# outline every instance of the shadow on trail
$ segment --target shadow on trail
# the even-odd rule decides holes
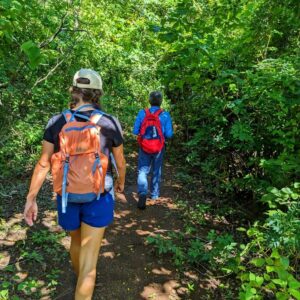
[[[134,193],[132,196],[127,198],[129,203],[125,204],[118,203],[116,209],[114,225],[109,228],[107,232],[105,242],[102,248],[98,269],[98,280],[100,284],[96,289],[95,294],[95,299],[181,299],[181,296],[186,292],[176,273],[170,262],[157,258],[145,244],[145,237],[156,234],[165,235],[169,230],[176,231],[180,230],[180,224],[177,224],[168,217],[168,200],[164,199],[160,204],[153,205],[149,205],[145,211],[137,211]]]
[[[186,288],[187,282],[181,279],[175,268],[167,258],[158,258],[145,243],[146,237],[158,234],[164,236],[170,231],[181,231],[181,223],[176,215],[176,208],[173,203],[170,191],[175,194],[174,187],[170,186],[167,179],[161,192],[164,197],[157,201],[148,201],[146,210],[141,211],[136,208],[137,201],[136,184],[136,175],[135,168],[130,168],[128,173],[126,190],[125,195],[117,195],[115,210],[115,216],[113,224],[108,227],[102,245],[97,270],[97,275],[96,286],[93,299],[98,300],[132,300],[143,299],[164,300],[187,299],[188,289]],[[62,287],[60,288],[57,299],[72,299],[72,294],[65,295]],[[68,287],[67,278],[63,285]]]
[[[173,202],[181,187],[174,184],[171,165],[166,167],[161,199],[155,202],[148,201],[146,210],[141,211],[136,208],[137,201],[136,186],[136,153],[128,155],[129,161],[125,195],[120,195],[116,201],[114,222],[107,229],[100,253],[97,269],[97,275],[96,286],[93,299],[98,300],[161,300],[198,299],[189,294],[188,284],[195,280],[188,275],[183,278],[171,262],[171,257],[164,256],[158,257],[145,243],[145,239],[149,236],[159,234],[164,236],[171,232],[181,231],[182,224],[178,217],[176,207]],[[20,296],[24,299],[61,300],[70,300],[74,298],[75,280],[67,251],[70,245],[70,238],[66,236],[57,224],[55,202],[48,200],[53,196],[50,176],[39,197],[39,218],[37,223],[34,227],[29,229],[22,220],[22,214],[15,212],[22,212],[26,190],[24,186],[24,182],[20,183],[22,192],[19,196],[15,206],[9,206],[9,203],[2,203],[5,207],[1,216],[3,221],[0,225],[0,270],[4,275],[0,278],[6,280],[12,284],[9,288],[11,294]],[[12,199],[5,199],[8,202]]]

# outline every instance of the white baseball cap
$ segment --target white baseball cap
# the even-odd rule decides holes
[[[80,87],[78,88],[97,89],[101,89],[102,91],[102,80],[100,74],[95,71],[91,69],[81,69],[75,73],[73,80],[73,86]],[[79,78],[83,78],[88,79],[89,82],[85,84],[86,83],[78,83],[77,80]]]

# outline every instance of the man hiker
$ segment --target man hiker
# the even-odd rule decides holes
[[[138,192],[139,198],[137,206],[140,209],[146,209],[146,201],[148,190],[148,182],[147,177],[150,172],[152,165],[151,194],[151,199],[154,200],[158,199],[160,195],[160,183],[161,179],[163,158],[165,150],[165,140],[171,138],[173,134],[172,120],[170,114],[160,108],[163,99],[161,91],[152,91],[149,96],[149,100],[151,107],[146,109],[140,110],[138,114],[134,125],[133,134],[138,136],[139,149],[138,166],[138,178],[137,182],[138,186]]]

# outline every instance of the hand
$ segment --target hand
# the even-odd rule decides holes
[[[24,218],[26,223],[30,226],[32,226],[34,222],[35,220],[36,222],[38,211],[38,207],[36,201],[36,199],[30,200],[27,199],[25,206],[24,213]]]
[[[117,180],[115,183],[115,186],[114,187],[116,192],[119,193],[123,193],[124,191],[124,183],[120,183],[118,179]]]

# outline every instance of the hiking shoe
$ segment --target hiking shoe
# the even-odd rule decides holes
[[[137,205],[137,209],[138,208],[142,210],[144,210],[146,207],[146,195],[140,195],[139,198]]]

